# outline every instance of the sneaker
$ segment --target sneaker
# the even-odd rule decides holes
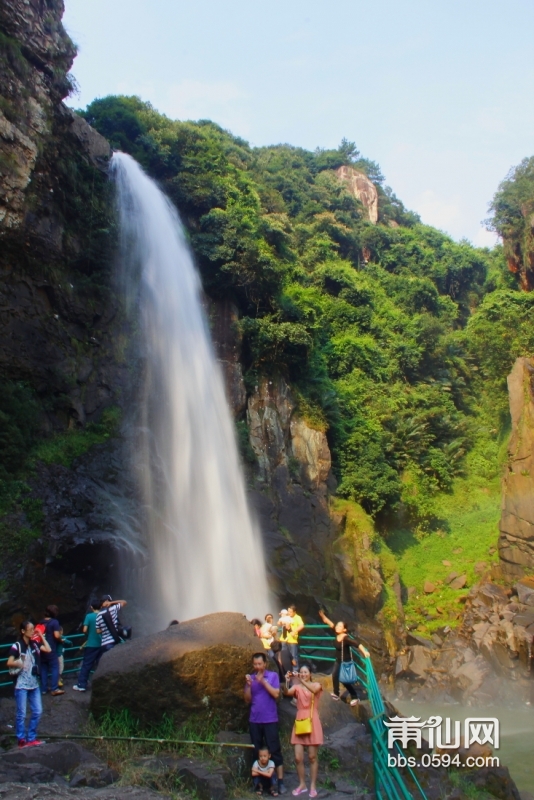
[[[279,795],[283,795],[287,793],[287,790],[284,784],[284,783],[279,781],[278,784],[278,793]]]
[[[62,679],[61,678],[58,682],[58,685],[60,688],[64,686],[64,683]]]
[[[77,685],[77,684],[72,687],[74,691],[84,692],[88,690],[87,689],[83,687],[81,687]]]
[[[22,748],[26,746],[26,742],[24,739],[20,739],[19,741],[18,739],[18,748]]]
[[[350,706],[355,706],[359,704],[359,700],[355,698],[350,701]]]
[[[23,746],[26,747],[40,746],[45,744],[45,742],[40,740],[33,740],[33,741],[25,742],[27,743]]]
[[[65,692],[63,689],[59,689],[59,688],[51,692],[51,694],[52,696],[56,696],[65,694]]]

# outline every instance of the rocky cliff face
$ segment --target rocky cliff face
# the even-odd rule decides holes
[[[68,75],[76,50],[62,26],[63,3],[59,0],[4,0],[0,8],[0,380],[30,386],[37,403],[40,435],[83,429],[88,422],[98,421],[105,407],[125,402],[130,381],[124,350],[125,337],[119,308],[112,289],[112,261],[114,230],[111,189],[106,171],[111,149],[105,139],[61,103],[71,87]],[[113,529],[110,497],[116,492],[118,445],[112,442],[93,449],[70,466],[38,464],[33,475],[25,475],[26,505],[38,510],[39,521],[23,554],[12,542],[29,528],[26,509],[16,502],[0,522],[2,537],[0,619],[3,632],[29,613],[39,617],[44,602],[59,602],[65,621],[79,619],[89,591],[109,579],[109,566],[113,561],[106,543]]]
[[[532,499],[534,495],[534,359],[518,358],[508,380],[512,432],[508,448],[508,461],[503,481],[502,509],[500,524],[499,551],[503,573],[509,577],[520,577],[534,568],[534,504]]]
[[[376,224],[378,220],[378,195],[376,187],[365,174],[349,166],[341,166],[335,171],[338,177],[347,187],[354,197],[360,201],[367,211],[370,222]]]

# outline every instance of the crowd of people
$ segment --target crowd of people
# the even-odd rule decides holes
[[[281,611],[276,624],[272,614],[265,615],[264,623],[257,619],[251,620],[256,634],[262,641],[264,650],[253,655],[252,662],[253,672],[245,676],[244,699],[250,705],[249,730],[254,750],[255,760],[252,767],[252,778],[255,792],[260,795],[266,792],[275,797],[286,793],[283,776],[284,765],[279,732],[278,703],[282,695],[288,697],[296,707],[296,717],[291,736],[299,785],[291,792],[294,797],[308,792],[305,773],[304,753],[307,748],[310,770],[309,798],[317,798],[318,749],[323,743],[323,734],[319,712],[320,701],[323,690],[322,683],[313,680],[311,666],[299,660],[299,635],[304,627],[303,618],[297,614],[295,605]],[[335,663],[332,677],[333,685],[332,700],[340,701],[340,682],[350,695],[350,705],[357,705],[358,699],[355,684],[357,680],[351,648],[359,648],[365,655],[365,650],[357,639],[350,635],[344,621],[332,622],[321,609],[320,617],[334,632]],[[274,662],[277,672],[267,670],[268,657]]]
[[[42,711],[42,696],[49,692],[53,697],[65,694],[61,677],[64,666],[64,649],[73,645],[63,634],[63,630],[58,619],[60,609],[55,605],[48,605],[45,611],[42,621],[35,625],[28,619],[20,623],[20,636],[10,649],[7,666],[13,680],[16,706],[16,735],[19,748],[37,746],[44,743],[37,738],[37,730]],[[100,658],[128,635],[130,630],[120,625],[119,612],[126,604],[126,600],[115,600],[109,595],[105,595],[100,600],[92,599],[90,609],[83,622],[83,630],[87,638],[82,646],[83,656],[77,682],[72,689],[81,692],[86,691],[91,671],[97,668]],[[30,709],[30,717],[27,724],[26,719],[28,705]]]
[[[263,649],[252,657],[252,672],[245,676],[244,699],[250,705],[249,730],[255,758],[252,770],[254,790],[259,796],[266,792],[275,797],[286,793],[284,782],[284,763],[280,739],[278,704],[284,695],[296,706],[296,716],[291,738],[299,784],[292,792],[293,797],[308,792],[305,773],[304,753],[307,748],[310,770],[309,798],[317,797],[318,749],[324,742],[319,710],[323,688],[321,682],[313,680],[311,666],[301,661],[299,651],[299,635],[304,628],[304,622],[294,606],[281,610],[276,622],[272,614],[266,614],[263,622],[257,619],[252,620],[255,633],[261,641]],[[59,610],[54,604],[46,607],[42,621],[35,625],[29,619],[20,624],[20,638],[11,647],[7,665],[13,680],[16,704],[16,734],[19,748],[41,745],[37,731],[42,711],[41,696],[48,693],[56,697],[65,693],[61,677],[63,670],[63,649],[73,645],[64,635],[58,618]],[[108,651],[129,636],[130,630],[121,625],[119,614],[126,602],[106,595],[99,600],[93,599],[82,626],[86,639],[82,646],[83,656],[74,691],[83,692],[87,690],[91,672],[97,668],[100,660]],[[332,622],[321,609],[320,617],[334,632],[335,665],[332,675],[333,686],[332,699],[340,701],[340,683],[347,689],[351,705],[357,704],[356,676],[352,658],[352,648],[364,649],[357,639],[350,635],[344,621]],[[267,669],[269,659],[277,671]],[[28,706],[30,711],[28,724],[26,720]],[[170,625],[180,624],[176,619]]]

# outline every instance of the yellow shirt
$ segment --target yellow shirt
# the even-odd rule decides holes
[[[291,631],[287,631],[285,639],[286,643],[297,644],[298,642],[298,628],[304,625],[302,618],[296,613],[295,616],[291,618]]]

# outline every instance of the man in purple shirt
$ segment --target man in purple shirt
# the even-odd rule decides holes
[[[258,752],[261,747],[266,746],[270,753],[276,768],[278,780],[278,794],[284,794],[286,790],[283,783],[283,760],[279,735],[278,714],[277,702],[280,692],[279,674],[267,670],[267,658],[264,652],[254,654],[252,661],[254,673],[246,675],[246,682],[244,692],[245,701],[251,705],[249,720],[250,737],[255,749],[255,757],[258,758]],[[274,787],[272,793],[276,795]]]

